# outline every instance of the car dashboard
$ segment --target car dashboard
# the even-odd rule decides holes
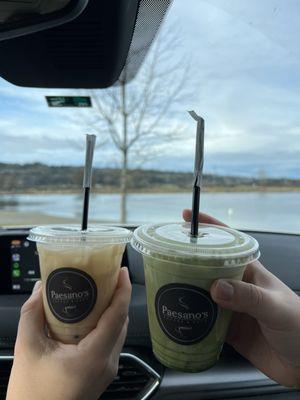
[[[133,287],[129,316],[130,321],[126,341],[120,359],[118,374],[101,399],[137,399],[141,400],[152,399],[160,400],[185,399],[253,399],[300,399],[300,391],[282,387],[264,375],[238,354],[230,346],[225,345],[219,362],[209,370],[199,373],[183,373],[165,368],[154,357],[151,350],[151,343],[148,325],[146,299],[142,257],[128,244],[121,264],[128,266]],[[37,251],[34,243],[27,240],[29,228],[0,229],[0,400],[4,400],[13,357],[13,351],[21,306],[29,296],[35,281],[39,279],[40,275]],[[300,295],[300,236],[296,235],[254,232],[250,232],[260,243],[262,254],[262,261],[267,268]]]

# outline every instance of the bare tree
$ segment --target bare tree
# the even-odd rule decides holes
[[[126,65],[122,77],[114,87],[104,90],[91,90],[90,94],[92,98],[94,112],[92,118],[83,122],[103,135],[107,134],[120,156],[121,174],[120,180],[121,184],[121,222],[126,223],[127,217],[128,170],[131,165],[141,166],[158,154],[160,145],[178,140],[183,130],[181,124],[175,122],[174,114],[182,100],[188,94],[184,88],[188,73],[188,60],[178,59],[176,50],[179,46],[178,36],[169,28],[158,35],[144,64],[136,77],[132,82],[126,83]]]

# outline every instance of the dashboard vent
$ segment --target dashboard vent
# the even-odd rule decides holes
[[[12,361],[9,361],[0,359],[0,400],[5,400],[6,396],[7,387],[10,373],[12,365]]]
[[[120,359],[118,375],[114,380],[105,393],[101,396],[101,400],[138,400],[142,399],[144,400],[149,399],[152,393],[156,390],[159,385],[160,379],[159,375],[148,365],[138,357],[129,353],[122,353]]]
[[[130,353],[122,353],[120,359],[118,374],[111,385],[110,385],[105,393],[101,396],[101,400],[142,400],[150,399],[151,394],[158,388],[160,381],[160,376],[151,367],[138,357]],[[0,400],[5,400],[7,388],[12,362],[7,360],[2,360],[0,356]]]

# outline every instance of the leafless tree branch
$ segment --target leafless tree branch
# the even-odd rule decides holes
[[[163,128],[164,121],[174,121],[173,115],[176,114],[177,108],[186,92],[185,88],[189,73],[189,61],[185,58],[176,58],[176,50],[181,47],[179,31],[172,26],[160,32],[141,70],[134,81],[123,87],[124,82],[119,82],[119,85],[105,90],[90,91],[94,107],[90,115],[84,114],[80,122],[100,133],[107,134],[107,139],[114,145],[122,159],[121,171],[122,197],[122,221],[126,223],[126,204],[128,159],[135,165],[144,165],[162,152],[165,148],[164,144],[176,141],[182,135],[183,127],[177,123],[171,122],[167,128]]]

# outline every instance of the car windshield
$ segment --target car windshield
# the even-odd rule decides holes
[[[0,128],[1,132],[0,175],[0,225],[5,226],[80,221],[82,209],[82,182],[86,133],[97,134],[97,143],[94,159],[93,186],[90,204],[90,221],[97,222],[139,224],[147,222],[180,221],[182,208],[191,208],[196,130],[196,123],[186,111],[194,110],[205,119],[205,149],[204,174],[200,205],[202,211],[211,214],[237,228],[246,229],[300,233],[299,205],[300,201],[300,95],[300,48],[298,43],[300,11],[298,0],[185,0],[174,0],[164,24],[137,76],[125,86],[121,80],[113,88],[100,90],[31,89],[17,87],[0,79]],[[73,100],[62,96],[76,96]]]

